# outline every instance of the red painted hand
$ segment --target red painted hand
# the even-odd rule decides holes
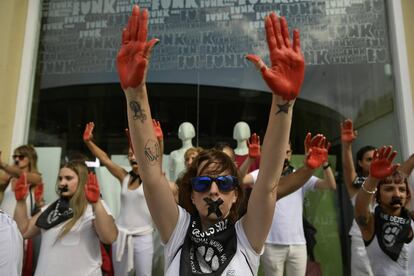
[[[252,158],[256,158],[260,157],[260,136],[259,136],[255,133],[254,132],[250,139],[250,140],[251,141],[247,140],[247,144],[249,149],[249,157]]]
[[[100,192],[98,182],[95,174],[91,172],[88,175],[88,181],[85,187],[85,193],[87,200],[91,203],[95,203],[99,200],[100,196]]]
[[[153,39],[147,42],[148,24],[148,12],[145,8],[141,13],[138,6],[134,5],[131,16],[129,18],[128,24],[126,28],[124,28],[122,35],[122,45],[117,56],[117,68],[122,88],[125,90],[130,87],[135,88],[139,86],[145,82],[146,74],[148,67],[149,60],[152,49],[159,39]]]
[[[393,165],[392,162],[398,153],[396,151],[392,151],[392,146],[384,146],[374,151],[373,159],[370,168],[370,176],[377,179],[382,179],[386,177],[391,175],[396,169],[399,165],[397,164]]]
[[[163,140],[163,134],[162,129],[160,124],[158,120],[153,119],[152,122],[153,122],[153,126],[155,134],[158,140]]]
[[[86,142],[88,142],[92,140],[93,136],[94,122],[90,122],[86,124],[85,129],[83,135],[83,140]]]
[[[36,202],[40,202],[42,200],[44,191],[44,185],[43,183],[39,183],[38,186],[37,184],[34,190],[34,194],[35,200]]]
[[[351,143],[356,139],[357,135],[357,131],[354,131],[353,128],[353,124],[352,120],[348,119],[341,123],[341,138],[342,142],[349,143]]]
[[[295,99],[299,94],[300,89],[304,79],[305,64],[303,55],[300,48],[300,42],[299,31],[295,29],[293,32],[293,45],[290,41],[288,27],[286,19],[283,17],[278,18],[275,13],[272,13],[265,18],[265,23],[266,37],[270,54],[271,67],[269,69],[259,56],[250,54],[245,57],[255,64],[257,68],[259,68],[265,81],[274,94],[281,96],[285,100],[289,101]]]
[[[312,138],[310,133],[308,133],[305,139],[305,148],[306,158],[305,162],[308,167],[312,169],[315,169],[319,167],[328,160],[328,152],[330,147],[330,143],[326,141],[326,137],[321,134],[317,134]]]
[[[17,201],[21,200],[25,200],[26,196],[27,197],[29,189],[29,187],[27,183],[27,177],[26,173],[22,173],[16,182],[14,191],[15,193],[15,197]]]

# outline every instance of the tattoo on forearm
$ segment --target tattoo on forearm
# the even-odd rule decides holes
[[[366,227],[368,224],[368,218],[365,216],[360,216],[356,218],[356,221],[358,225],[362,227]]]
[[[289,109],[291,105],[290,103],[289,105],[289,102],[284,103],[286,104],[277,104],[277,105],[279,109],[276,113],[276,115],[280,113],[288,113]]]
[[[146,120],[147,117],[140,105],[137,101],[131,101],[129,104],[130,107],[133,113],[134,113],[133,118],[135,120],[139,119],[142,123]]]
[[[155,165],[155,164],[160,158],[161,154],[160,147],[157,141],[150,139],[149,139],[145,145],[144,150],[145,156],[148,161],[149,164],[151,165]]]

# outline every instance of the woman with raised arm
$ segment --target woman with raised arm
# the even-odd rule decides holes
[[[25,239],[41,234],[41,242],[39,256],[35,274],[40,276],[57,275],[67,276],[90,275],[101,275],[101,268],[102,260],[100,248],[100,241],[106,244],[110,244],[117,238],[117,229],[112,216],[105,204],[100,198],[99,187],[94,174],[88,174],[88,170],[83,161],[71,161],[62,166],[59,172],[56,190],[60,196],[55,202],[45,206],[33,217],[29,219],[26,208],[26,200],[28,189],[26,174],[22,174],[16,183],[15,194],[17,202],[14,218],[22,234]]]
[[[356,155],[356,162],[354,166],[352,151],[352,143],[357,137],[357,132],[353,127],[353,121],[347,118],[341,125],[342,162],[343,168],[343,179],[350,199],[353,206],[355,206],[356,195],[358,192],[362,184],[369,174],[369,170],[375,149],[375,147],[368,145],[359,149]],[[367,256],[366,251],[358,225],[354,219],[349,233],[351,240],[351,276],[367,275],[368,276],[373,275],[370,263]]]
[[[138,6],[134,6],[128,25],[123,31],[121,48],[117,57],[117,65],[122,87],[125,93],[128,109],[128,119],[132,140],[144,183],[144,189],[149,209],[165,246],[165,275],[188,275],[197,274],[220,275],[257,275],[259,258],[271,224],[276,200],[277,184],[282,171],[285,150],[290,131],[293,105],[298,94],[304,77],[304,59],[300,49],[299,32],[295,29],[292,43],[289,37],[286,18],[278,18],[273,12],[265,19],[266,33],[272,67],[268,68],[258,56],[250,55],[246,57],[260,69],[264,79],[273,93],[268,125],[262,148],[261,169],[251,195],[246,214],[242,218],[238,217],[237,210],[242,198],[242,192],[237,174],[237,169],[231,159],[222,152],[214,150],[202,151],[184,176],[188,183],[180,192],[187,193],[187,209],[178,207],[168,186],[168,182],[161,170],[160,155],[160,148],[151,125],[151,115],[145,83],[151,50],[158,40],[154,39],[147,41],[148,11],[144,10],[140,11]]]
[[[13,217],[16,205],[16,200],[14,195],[15,185],[18,178],[24,173],[26,174],[27,180],[30,186],[30,193],[27,199],[27,211],[30,217],[35,212],[35,197],[34,190],[36,186],[42,182],[42,178],[37,167],[37,161],[38,157],[35,148],[31,145],[22,145],[15,149],[12,157],[14,162],[13,166],[1,161],[1,150],[0,153],[0,169],[6,173],[4,181],[0,181],[0,185],[7,185],[4,193],[4,197],[1,203],[0,208],[10,216]]]
[[[414,248],[413,237],[414,224],[409,209],[411,194],[406,178],[397,169],[399,165],[393,165],[392,163],[397,153],[393,151],[391,146],[385,146],[375,151],[368,176],[357,195],[355,209],[355,217],[361,231],[371,266],[374,275],[413,275]],[[375,197],[378,204],[373,212],[370,205]]]
[[[120,212],[116,220],[119,232],[117,239],[112,246],[112,258],[115,275],[126,276],[130,270],[135,269],[135,275],[150,276],[152,272],[152,260],[154,252],[152,232],[153,234],[153,224],[144,195],[143,187],[139,172],[139,168],[131,144],[128,149],[128,160],[132,169],[129,173],[123,168],[112,161],[106,153],[93,142],[93,136],[94,122],[89,122],[84,129],[83,139],[85,143],[94,156],[98,158],[103,165],[107,168],[112,175],[118,179],[121,186]]]

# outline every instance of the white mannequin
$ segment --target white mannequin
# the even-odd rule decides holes
[[[236,155],[238,155],[243,156],[248,154],[248,150],[247,141],[250,138],[251,134],[250,128],[248,124],[246,122],[240,121],[240,122],[236,123],[233,130],[233,139],[237,140],[237,146],[235,150],[234,150]]]
[[[180,149],[172,151],[169,158],[169,176],[171,181],[176,181],[178,176],[185,168],[184,158],[184,154],[188,148],[193,147],[192,140],[195,136],[195,131],[194,127],[191,123],[187,122],[183,122],[179,127],[178,134],[179,139],[182,141],[182,146]]]

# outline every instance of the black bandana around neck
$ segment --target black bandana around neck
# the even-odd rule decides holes
[[[69,198],[59,198],[46,209],[38,218],[36,222],[36,226],[46,230],[59,224],[73,217],[73,209],[69,207]]]
[[[377,206],[375,209],[375,232],[379,245],[383,252],[389,256],[392,260],[397,261],[398,259],[404,243],[409,243],[412,239],[412,237],[409,237],[411,230],[411,217],[407,209],[402,208],[400,216],[394,216],[383,213],[381,207]]]
[[[200,275],[221,275],[232,259],[236,252],[237,248],[237,238],[234,224],[228,219],[221,220],[204,231],[201,230],[201,222],[199,216],[191,216],[191,222],[188,229],[181,252],[180,265],[180,276]]]
[[[131,175],[129,182],[129,184],[134,183],[134,181],[138,179],[140,184],[142,182],[140,177],[138,173],[137,175],[134,171],[130,170],[132,171],[129,171],[130,177]]]
[[[363,176],[358,176],[353,180],[352,185],[353,187],[357,189],[361,188],[362,184],[363,184],[367,177]]]
[[[284,168],[287,168],[282,171],[282,176],[286,176],[294,172],[294,168],[287,159],[285,159]]]

